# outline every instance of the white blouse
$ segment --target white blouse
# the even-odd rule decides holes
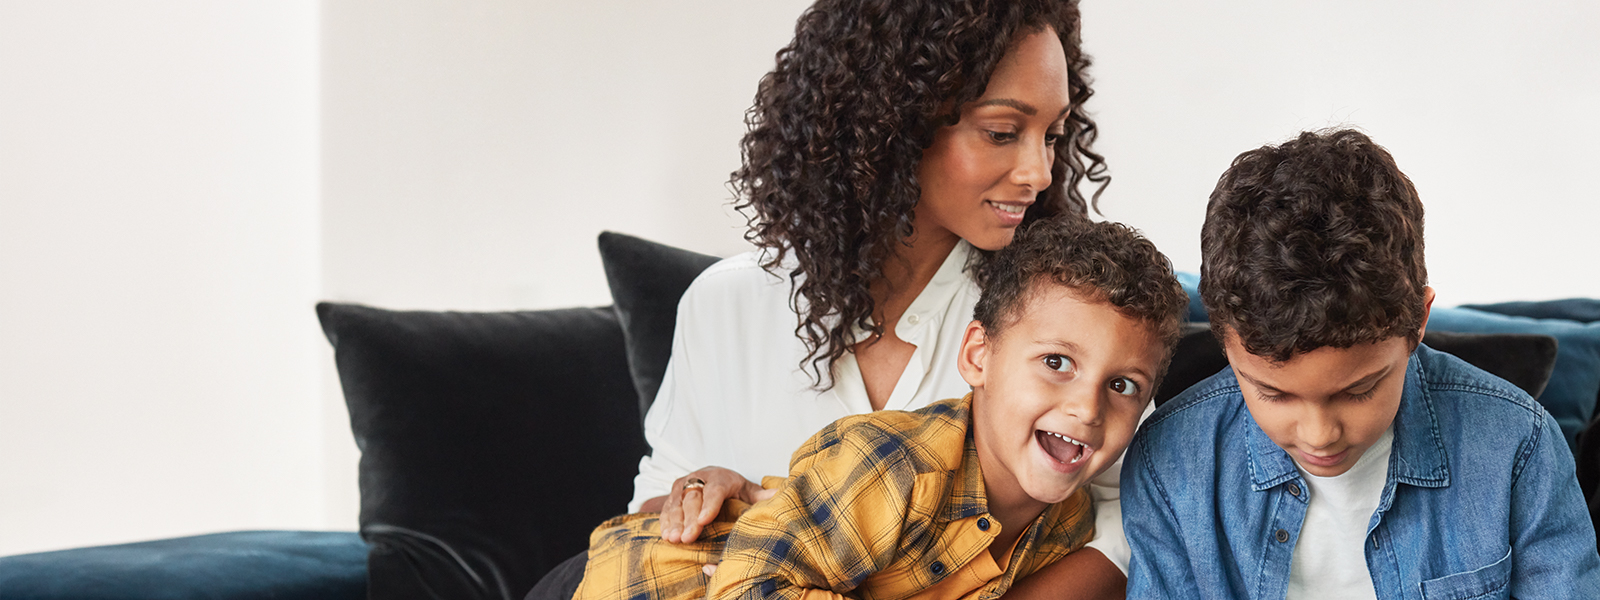
[[[834,385],[828,392],[817,392],[808,373],[799,368],[807,350],[795,331],[799,321],[791,305],[790,282],[759,267],[760,252],[750,252],[719,261],[697,277],[680,300],[671,356],[660,390],[644,421],[645,435],[653,453],[641,460],[630,511],[637,511],[645,500],[667,494],[673,481],[694,470],[711,465],[728,468],[755,482],[768,475],[786,476],[792,452],[809,437],[838,418],[872,411],[855,356],[847,352],[834,365]],[[938,400],[962,396],[971,390],[955,367],[959,345],[981,291],[964,269],[973,250],[964,240],[955,247],[894,327],[898,338],[916,347],[884,408],[913,411]],[[1116,488],[1093,487],[1098,506],[1096,539],[1091,543],[1126,572],[1129,552],[1122,532]],[[1120,461],[1104,475],[1114,487]],[[785,263],[777,270],[786,274],[793,266]]]

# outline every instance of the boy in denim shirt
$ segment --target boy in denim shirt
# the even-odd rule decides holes
[[[1166,403],[1151,416],[1130,446],[1122,475],[1124,526],[1133,551],[1129,598],[1600,598],[1600,557],[1568,449],[1553,419],[1522,390],[1448,355],[1420,345],[1432,300],[1423,258],[1423,210],[1414,188],[1387,152],[1358,131],[1303,133],[1296,140],[1240,154],[1211,195],[1203,232],[1202,297],[1231,366]]]

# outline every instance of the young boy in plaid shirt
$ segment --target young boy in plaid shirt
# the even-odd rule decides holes
[[[776,495],[755,505],[723,508],[738,520],[715,522],[694,545],[663,543],[656,514],[626,515],[605,523],[592,534],[588,563],[576,599],[811,598],[989,598],[1005,592],[1015,582],[1079,548],[1093,536],[1093,505],[1085,488],[1089,481],[1117,461],[1130,439],[1169,361],[1187,299],[1165,259],[1152,244],[1122,225],[1066,218],[1026,225],[980,274],[984,290],[963,338],[957,366],[973,393],[911,412],[881,411],[841,419],[820,431],[794,453],[788,479],[767,478]],[[710,576],[701,566],[721,562]]]

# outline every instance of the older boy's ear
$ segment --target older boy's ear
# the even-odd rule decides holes
[[[981,388],[984,384],[985,362],[990,346],[986,330],[978,320],[972,320],[965,329],[957,361],[958,370],[966,382],[974,388]]]
[[[1417,339],[1420,340],[1426,332],[1427,323],[1431,315],[1431,306],[1435,300],[1436,294],[1435,290],[1429,286],[1424,286],[1424,311],[1422,317],[1422,325],[1418,333]]]

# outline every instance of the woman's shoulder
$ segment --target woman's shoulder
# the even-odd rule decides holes
[[[751,300],[759,300],[768,295],[787,300],[791,288],[787,275],[782,275],[787,271],[782,264],[776,269],[778,273],[770,272],[764,265],[766,254],[763,250],[753,250],[720,260],[700,273],[685,292],[685,302],[710,302],[720,304],[722,300],[738,302],[742,304]]]

